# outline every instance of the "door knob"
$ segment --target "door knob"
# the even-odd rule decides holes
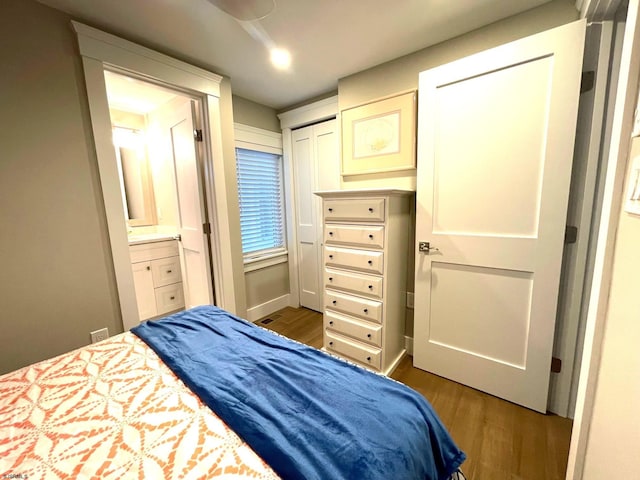
[[[439,251],[439,249],[435,247],[430,246],[430,242],[426,242],[420,241],[419,244],[419,252],[424,252],[429,253],[433,251]]]

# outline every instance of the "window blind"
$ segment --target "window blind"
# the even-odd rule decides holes
[[[270,253],[275,250],[284,248],[284,219],[282,175],[282,163],[281,156],[269,153],[239,148],[236,148],[237,176],[239,196],[241,230],[243,254],[247,256],[254,256],[259,253]]]

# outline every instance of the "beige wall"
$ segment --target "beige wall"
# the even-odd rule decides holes
[[[249,272],[245,273],[246,283],[246,290],[247,304],[248,308],[254,307],[278,298],[289,293],[289,273],[288,262]]]
[[[2,61],[0,80],[0,144],[2,148],[0,159],[0,218],[3,230],[0,240],[2,267],[0,329],[1,333],[0,374],[90,343],[89,332],[106,326],[112,334],[123,331],[92,134],[81,62],[69,16],[30,0],[3,0],[0,18],[0,57]],[[224,176],[227,189],[234,276],[226,281],[235,283],[237,313],[244,316],[246,308],[237,197],[235,161],[225,162]],[[224,158],[234,159],[233,108],[230,82],[225,78],[221,85],[221,121]]]
[[[612,277],[602,352],[585,461],[584,480],[612,478],[617,474],[627,478],[639,478],[640,466],[637,455],[640,450],[640,416],[637,409],[640,404],[640,302],[638,274],[640,270],[640,256],[637,249],[640,244],[640,217],[622,211],[619,219],[613,264]],[[631,158],[640,155],[640,138],[635,138],[632,143]],[[630,175],[627,174],[624,190],[626,194]]]
[[[279,133],[281,132],[280,123],[276,115],[276,111],[273,109],[238,96],[233,95],[233,108],[234,122]]]
[[[68,16],[29,0],[3,0],[0,18],[0,57],[2,61],[0,80],[0,188],[1,250],[2,266],[0,328],[0,374],[79,347],[90,342],[89,331],[108,326],[111,335],[122,330],[97,167],[89,122],[89,116],[80,58]]]

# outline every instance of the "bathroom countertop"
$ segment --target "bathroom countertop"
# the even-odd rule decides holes
[[[151,233],[147,234],[134,234],[128,236],[128,241],[129,245],[134,245],[172,240],[176,239],[177,234],[165,233]]]

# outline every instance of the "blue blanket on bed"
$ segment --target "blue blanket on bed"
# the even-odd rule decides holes
[[[457,448],[427,401],[417,392],[397,382],[332,357],[318,350],[281,337],[215,307],[205,306],[178,313],[158,321],[146,322],[132,329],[202,400],[284,479],[327,480],[374,480],[447,479],[465,459],[465,454]]]

